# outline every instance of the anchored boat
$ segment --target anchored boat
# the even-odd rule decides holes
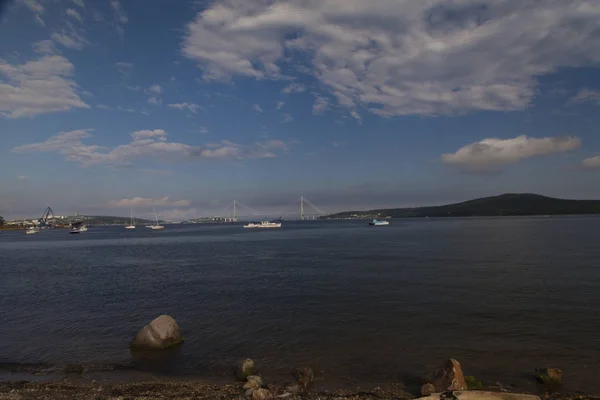
[[[385,226],[390,224],[390,222],[386,220],[380,220],[374,219],[368,223],[370,224],[368,225],[375,226]]]
[[[278,222],[272,222],[264,220],[259,223],[250,223],[246,225],[242,226],[245,228],[279,228],[283,225],[282,224]]]

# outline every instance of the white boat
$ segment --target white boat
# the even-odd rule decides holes
[[[160,225],[158,221],[156,212],[154,208],[153,209],[155,216],[155,223],[156,224],[147,226],[149,228],[153,230],[160,230],[164,229],[164,226]]]
[[[368,223],[370,224],[368,225],[375,226],[386,226],[390,224],[390,222],[386,220],[380,220],[374,219]]]
[[[125,226],[125,229],[136,229],[135,220],[132,213],[132,208],[130,211],[130,225]]]
[[[26,229],[25,234],[29,235],[32,234],[36,234],[40,232],[40,229],[37,227],[30,227]]]
[[[246,225],[242,226],[245,228],[279,228],[283,225],[280,223],[270,222],[265,220],[257,224],[255,223],[250,223]]]

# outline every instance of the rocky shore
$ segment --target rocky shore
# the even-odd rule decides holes
[[[345,400],[360,399],[365,400],[374,399],[471,400],[569,400],[600,399],[579,394],[568,394],[561,392],[563,373],[559,368],[538,368],[530,376],[538,383],[541,395],[512,393],[501,385],[487,386],[473,376],[464,375],[460,362],[450,357],[430,377],[417,380],[411,383],[396,382],[363,390],[356,388],[325,388],[317,384],[322,377],[317,377],[311,367],[296,368],[286,381],[270,381],[252,359],[242,359],[233,367],[229,379],[219,383],[188,379],[157,379],[152,377],[140,380],[118,381],[93,378],[94,371],[78,364],[64,366],[61,370],[42,365],[18,366],[6,369],[8,380],[0,383],[0,400],[57,399],[123,400],[128,399],[148,400],[153,399],[239,399],[249,400],[302,399]],[[132,355],[139,351],[149,352],[155,356],[165,353],[167,349],[180,346],[184,341],[179,324],[169,315],[161,315],[140,329],[130,344]],[[32,377],[44,376],[42,371],[54,373],[53,378],[41,381]],[[32,374],[30,381],[22,374],[28,372]]]
[[[0,400],[68,400],[73,399],[106,400],[123,400],[127,399],[138,400],[172,399],[185,400],[197,399],[232,400],[249,400],[241,384],[214,385],[199,381],[164,381],[160,380],[122,383],[89,381],[78,379],[66,379],[58,382],[8,382],[0,383]],[[367,392],[353,392],[342,389],[324,392],[309,390],[301,394],[288,394],[273,390],[271,399],[306,400],[396,400],[420,398],[404,390],[401,384],[395,388],[377,389]],[[600,398],[581,395],[549,394],[538,397],[530,395],[513,394],[498,392],[473,391],[469,392],[454,391],[423,398],[428,400],[445,399],[468,400],[531,400],[535,399],[550,400],[600,400]]]

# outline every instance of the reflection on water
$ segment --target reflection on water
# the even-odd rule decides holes
[[[390,227],[369,227],[362,221],[284,223],[282,230],[256,231],[242,229],[240,225],[170,226],[160,233],[141,228],[132,232],[119,227],[93,227],[84,235],[69,235],[64,231],[47,231],[37,235],[3,232],[0,243],[0,362],[65,364],[132,365],[138,369],[181,374],[225,375],[239,358],[251,357],[261,365],[264,374],[286,374],[292,366],[310,365],[328,379],[346,379],[383,382],[429,373],[448,356],[459,358],[468,374],[492,382],[512,383],[534,390],[530,375],[535,367],[555,366],[564,369],[566,386],[600,393],[600,385],[595,379],[600,366],[600,313],[600,253],[597,236],[599,218],[563,218],[519,218],[394,220]],[[186,342],[165,360],[156,362],[131,355],[128,346],[136,331],[163,312],[174,316],[182,328]]]

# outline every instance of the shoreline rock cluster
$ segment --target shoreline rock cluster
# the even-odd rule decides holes
[[[354,393],[341,389],[334,392],[315,392],[310,390],[311,383],[315,381],[314,371],[310,367],[298,368],[291,375],[294,379],[281,386],[267,384],[253,360],[248,358],[240,361],[233,372],[240,384],[236,385],[212,385],[205,382],[175,380],[125,383],[86,381],[79,376],[85,371],[81,365],[68,365],[64,368],[65,380],[57,382],[0,382],[0,399],[40,399],[85,398],[102,400],[127,398],[138,399],[179,399],[194,398],[264,400],[285,399],[407,399],[418,398],[426,400],[542,400],[537,395],[510,393],[504,390],[499,391],[483,391],[483,384],[472,376],[465,376],[459,362],[455,359],[450,358],[436,370],[431,379],[422,385],[419,393],[410,393],[402,385],[396,390],[382,390],[378,388],[371,392],[362,392]],[[183,336],[180,328],[175,319],[168,315],[161,315],[140,330],[130,344],[131,348],[156,351],[163,351],[183,343]],[[535,378],[539,384],[544,385],[551,390],[559,388],[562,383],[562,370],[553,368],[543,368],[535,370]],[[550,390],[544,399],[592,399],[592,397],[580,396],[574,397]]]

